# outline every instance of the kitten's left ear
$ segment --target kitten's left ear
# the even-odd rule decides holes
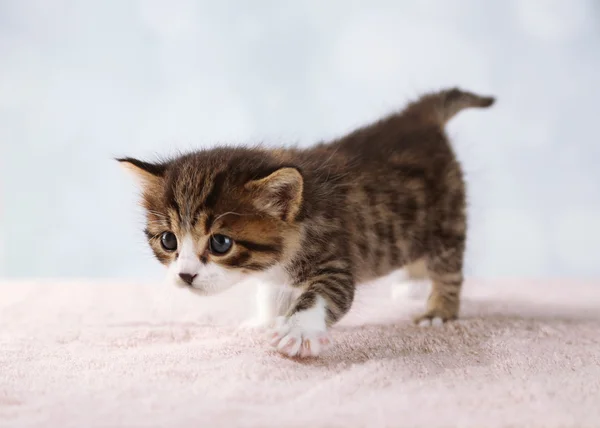
[[[264,178],[246,183],[245,188],[253,193],[254,198],[253,202],[256,208],[262,211],[290,222],[294,220],[300,209],[302,203],[303,189],[303,177],[297,169],[288,167],[277,170],[268,176]]]
[[[166,164],[161,163],[157,164],[150,163],[127,157],[128,158],[120,158],[116,159],[120,164],[123,167],[134,176],[139,185],[143,187],[159,184],[163,178],[166,170]]]

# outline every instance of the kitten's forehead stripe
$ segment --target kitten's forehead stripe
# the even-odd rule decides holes
[[[186,227],[191,228],[195,227],[201,214],[212,210],[222,197],[223,188],[227,179],[227,174],[226,170],[203,170],[202,166],[194,164],[193,159],[188,159],[172,176],[166,195],[169,204],[177,210],[179,217],[179,221]]]
[[[216,174],[212,179],[210,184],[206,184],[209,189],[206,195],[202,204],[204,208],[209,209],[214,208],[214,206],[217,202],[222,190],[224,183],[226,179],[226,173],[222,171]]]
[[[194,166],[189,163],[184,163],[179,169],[173,172],[168,184],[167,198],[169,203],[177,210],[179,220],[184,228],[189,229],[194,223],[195,206],[202,190],[200,184],[203,180],[202,174]]]
[[[164,192],[164,198],[163,202],[164,206],[162,209],[168,214],[170,211],[174,211],[179,222],[181,222],[180,210],[181,212],[180,206],[176,198],[175,188],[172,184],[168,184]]]

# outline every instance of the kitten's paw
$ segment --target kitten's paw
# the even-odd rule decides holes
[[[437,327],[441,326],[447,322],[456,319],[456,315],[452,315],[433,310],[430,310],[421,315],[417,316],[413,319],[414,323],[421,327]]]
[[[330,345],[331,341],[325,328],[312,328],[297,321],[300,321],[293,316],[288,318],[284,317],[280,317],[276,320],[275,327],[271,332],[270,337],[270,343],[277,351],[286,356],[291,357],[298,357],[302,358],[315,357],[319,355]]]
[[[443,325],[444,324],[444,320],[442,318],[438,317],[433,317],[435,318],[423,318],[418,320],[418,322],[415,318],[415,323],[417,323],[419,327],[438,327]]]

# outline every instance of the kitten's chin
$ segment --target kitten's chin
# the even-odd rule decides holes
[[[217,291],[204,289],[202,288],[196,288],[189,286],[186,288],[192,293],[196,295],[206,297],[215,295],[219,294],[222,290]]]
[[[237,283],[233,283],[226,286],[216,287],[213,285],[197,285],[187,286],[188,290],[197,295],[204,296],[210,296],[219,294],[233,287]]]

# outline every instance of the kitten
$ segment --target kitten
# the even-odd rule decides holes
[[[414,319],[419,324],[438,324],[458,317],[467,226],[465,188],[462,171],[444,130],[445,123],[464,108],[492,106],[494,99],[455,89],[425,95],[402,110],[336,140],[306,149],[283,149],[224,147],[198,151],[157,163],[151,163],[131,158],[118,159],[141,183],[147,219],[146,236],[157,259],[168,268],[170,276],[176,284],[201,295],[215,294],[253,275],[263,283],[259,295],[260,321],[273,329],[271,335],[272,345],[285,356],[316,357],[329,343],[327,330],[348,312],[352,304],[356,284],[385,275],[398,268],[416,266],[421,278],[425,273],[432,284],[426,311]],[[281,304],[277,287],[285,285],[293,291],[288,304]]]

